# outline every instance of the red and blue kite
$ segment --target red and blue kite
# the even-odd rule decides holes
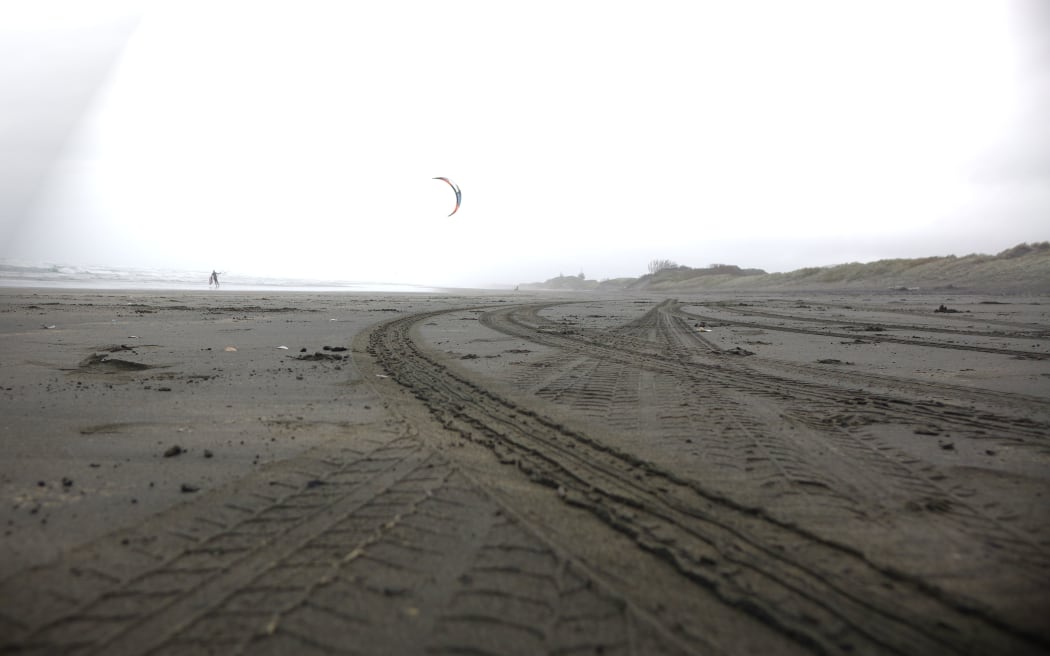
[[[450,185],[454,192],[456,197],[456,202],[455,207],[451,213],[447,216],[451,216],[457,212],[460,206],[462,197],[460,189],[457,185],[447,178],[445,177],[434,177],[433,179],[443,180]]]

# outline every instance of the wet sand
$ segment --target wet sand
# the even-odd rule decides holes
[[[375,395],[362,382],[350,356],[349,342],[357,332],[394,314],[456,302],[451,297],[389,296],[290,293],[80,292],[3,290],[0,318],[3,343],[4,462],[5,532],[18,539],[5,540],[0,560],[0,577],[55,558],[68,548],[144,518],[235,479],[382,420]],[[164,456],[177,445],[181,454]]]
[[[1050,299],[904,293],[705,294],[682,297],[470,293],[430,294],[99,292],[0,289],[3,539],[0,550],[0,644],[45,652],[185,650],[344,651],[348,635],[364,653],[619,651],[630,653],[1039,652],[1050,648],[1046,583],[1050,583]]]

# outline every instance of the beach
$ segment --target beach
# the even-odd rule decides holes
[[[1050,332],[1050,298],[945,291],[697,292],[684,294],[446,291],[410,293],[0,288],[1,445],[0,646],[25,653],[735,653],[1046,653],[1050,646]]]

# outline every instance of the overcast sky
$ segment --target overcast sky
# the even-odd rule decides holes
[[[777,271],[851,261],[998,250],[1050,236],[1050,2],[897,0],[688,1],[378,2],[221,0],[0,0],[0,257],[32,262],[224,270],[243,274],[445,285],[511,284],[582,272],[591,278],[638,276],[655,257],[698,267],[718,262]],[[463,206],[450,218],[455,194],[434,176],[447,176],[463,189]]]

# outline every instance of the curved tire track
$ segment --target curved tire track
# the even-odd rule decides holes
[[[554,487],[570,503],[587,509],[607,524],[632,538],[643,552],[672,564],[682,575],[684,584],[697,585],[716,594],[726,605],[746,611],[788,637],[819,652],[875,651],[901,653],[975,653],[1004,650],[1035,651],[1047,648],[1046,638],[1011,624],[987,609],[931,586],[896,569],[877,565],[857,550],[727,498],[539,414],[447,367],[413,336],[413,327],[440,314],[432,313],[393,320],[370,335],[370,352],[397,382],[409,388],[447,428],[494,450],[503,462],[514,462],[537,482]],[[656,346],[635,336],[580,336],[577,331],[537,319],[538,306],[506,308],[484,314],[486,324],[503,332],[559,348],[660,370],[685,366]],[[604,339],[617,342],[613,348]]]
[[[671,408],[682,405],[723,427],[715,438],[727,447],[745,447],[742,461],[786,462],[789,468],[779,467],[782,479],[810,485],[796,490],[833,506],[852,505],[861,518],[884,513],[884,507],[867,499],[896,498],[914,508],[937,508],[942,511],[925,519],[931,525],[970,536],[976,549],[1002,551],[1014,566],[1029,570],[1032,581],[1046,581],[1050,566],[1050,546],[1042,522],[1021,528],[1012,526],[1013,510],[983,506],[972,489],[956,481],[944,470],[896,448],[870,429],[889,422],[922,427],[941,425],[983,440],[985,431],[1013,447],[1047,449],[1050,426],[1025,418],[973,412],[968,408],[936,402],[924,403],[892,395],[863,395],[851,390],[758,372],[724,354],[687,326],[674,301],[666,301],[613,333],[589,334],[539,316],[540,306],[504,309],[489,313],[484,319],[495,329],[560,348],[577,354],[592,353],[596,358],[660,372],[673,380],[675,389],[688,390],[686,397],[651,398],[645,402]],[[786,420],[811,433],[808,440],[785,438],[784,431],[775,429]],[[755,415],[767,401],[776,411],[763,419]],[[830,479],[819,472],[847,471],[849,478]],[[708,355],[701,367],[694,361],[698,352]],[[822,446],[834,447],[829,457],[821,457]],[[755,505],[769,504],[777,497],[768,495]],[[722,460],[720,467],[732,466],[732,460]],[[807,462],[819,463],[818,474]]]
[[[1043,352],[983,346],[932,341],[927,339],[909,339],[873,333],[864,333],[864,340],[871,342],[884,342],[914,346],[986,353],[1011,356],[1019,358],[1041,360],[1050,358],[1050,354]],[[693,312],[687,312],[691,319],[738,326],[755,329],[849,339],[857,338],[857,333],[843,332],[795,327],[735,319],[730,320],[720,317],[711,316]],[[926,332],[932,331],[922,328],[910,327],[910,329]],[[977,334],[988,336],[981,333],[969,333],[961,332],[957,334]],[[791,317],[792,321],[801,319]]]

